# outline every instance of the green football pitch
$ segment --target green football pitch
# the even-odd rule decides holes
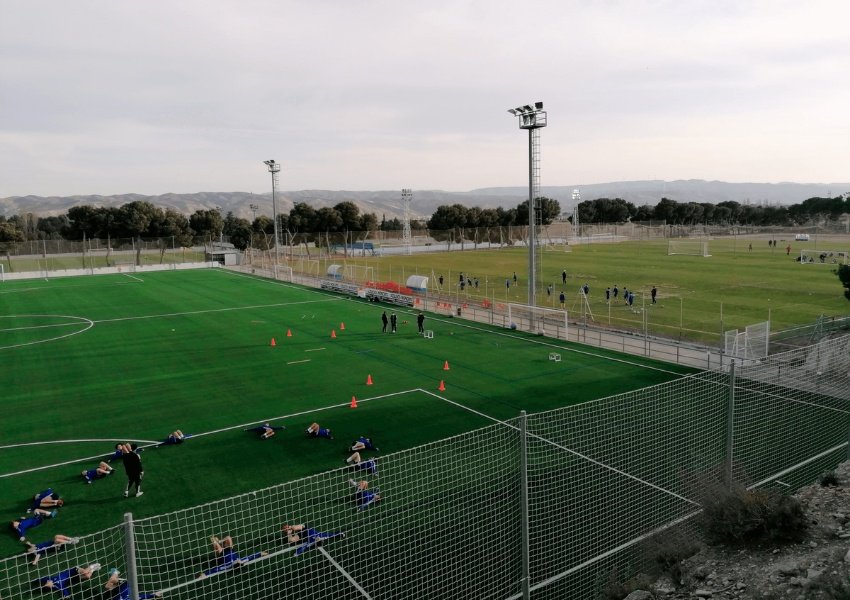
[[[33,530],[32,538],[38,542],[57,533],[80,536],[120,523],[126,511],[142,518],[204,503],[339,467],[348,445],[360,435],[372,437],[385,455],[517,416],[520,410],[539,412],[668,381],[688,372],[683,368],[428,314],[425,328],[435,331],[433,340],[417,335],[415,312],[218,269],[6,282],[0,285],[0,417],[4,426],[0,451],[0,509],[7,523],[23,514],[32,495],[51,486],[67,500],[58,517]],[[113,475],[88,486],[80,474],[111,452],[116,441],[135,441],[144,446],[161,440],[176,428],[193,436],[180,446],[149,447],[142,455],[145,468],[144,497],[123,499],[125,478],[120,463]],[[268,420],[287,429],[264,441],[244,429]],[[0,557],[19,553],[22,548],[9,528],[0,539]],[[334,440],[306,438],[303,430],[314,421],[332,430]],[[381,311],[398,313],[398,334],[381,333]],[[562,354],[560,363],[548,360],[552,351]]]

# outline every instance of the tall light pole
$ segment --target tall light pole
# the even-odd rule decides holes
[[[273,209],[274,231],[274,238],[275,258],[273,270],[274,278],[278,280],[279,245],[278,222],[276,203],[276,188],[278,184],[278,175],[280,171],[280,164],[276,163],[273,158],[264,162],[272,176],[272,197]]]
[[[526,105],[516,108],[508,109],[509,113],[518,117],[520,129],[527,129],[529,133],[529,231],[528,306],[536,306],[536,292],[538,261],[537,234],[537,227],[534,202],[539,195],[539,174],[540,168],[539,129],[547,125],[547,114],[543,109],[543,102],[536,102],[532,105]]]

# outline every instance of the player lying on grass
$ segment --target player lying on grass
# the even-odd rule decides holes
[[[74,538],[60,534],[55,534],[53,540],[36,544],[26,541],[28,548],[27,553],[35,555],[30,564],[36,565],[44,555],[50,552],[57,552],[62,550],[65,544],[76,544],[80,538]]]
[[[321,546],[325,540],[340,537],[345,537],[345,532],[336,532],[330,533],[324,532],[320,532],[313,528],[309,528],[303,524],[292,525],[284,524],[282,530],[290,545],[299,545],[294,555],[298,556],[312,548]]]
[[[355,503],[360,511],[364,510],[372,504],[382,500],[378,489],[370,490],[368,481],[364,480],[356,481],[350,478],[349,484],[356,488],[355,497]]]
[[[45,509],[64,506],[64,501],[59,494],[53,491],[51,487],[34,496],[30,507],[26,512],[31,512],[38,508]]]
[[[233,547],[233,542],[231,537],[227,536],[221,540],[215,536],[211,536],[211,540],[216,556],[217,565],[201,573],[197,579],[202,579],[232,569],[241,567],[245,564],[268,554],[265,550],[245,557],[240,557]]]
[[[71,594],[71,586],[75,585],[83,581],[91,579],[93,573],[100,568],[100,563],[93,563],[87,567],[75,567],[61,572],[53,576],[41,578],[33,581],[33,587],[40,588],[44,591],[57,591],[61,593],[63,597],[69,597]]]
[[[329,439],[333,439],[332,434],[330,429],[325,428],[321,428],[318,423],[314,422],[307,428],[306,433],[307,437],[321,437]]]
[[[185,440],[190,438],[192,434],[185,434],[179,429],[171,433],[164,441],[159,444],[159,446],[169,445],[173,445],[182,444]]]
[[[256,432],[260,439],[267,439],[275,435],[275,431],[284,430],[286,426],[271,426],[268,422],[251,428],[245,429],[245,431]]]
[[[344,460],[345,463],[353,466],[358,471],[362,470],[367,474],[372,474],[377,475],[377,466],[376,459],[363,460],[359,452],[354,452],[351,456]]]
[[[94,480],[101,479],[109,475],[113,472],[113,468],[102,460],[96,468],[95,468],[82,471],[82,475],[85,479],[87,484],[91,484]]]
[[[105,593],[102,595],[103,600],[131,600],[131,592],[129,582],[125,579],[120,578],[120,571],[114,568],[109,571],[109,578],[104,586]],[[162,597],[162,592],[148,593],[139,592],[139,600],[147,600]]]
[[[32,513],[11,522],[11,527],[17,534],[20,542],[26,542],[26,531],[41,524],[45,518],[54,518],[57,514],[57,510],[50,511],[43,509],[34,509]]]
[[[376,447],[371,439],[372,438],[360,437],[352,444],[349,451],[354,452],[365,450],[379,451],[379,448]]]

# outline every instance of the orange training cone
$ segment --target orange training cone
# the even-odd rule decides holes
[[[287,332],[287,337],[292,337],[292,334],[290,329],[288,329]]]
[[[350,408],[357,408],[357,401],[355,396],[352,396],[351,402],[350,404]]]
[[[367,376],[366,385],[373,385],[371,374],[370,374],[368,375]]]
[[[271,337],[270,345],[271,347],[275,347],[276,345],[276,341],[274,337],[272,339]]]
[[[450,370],[449,364],[448,361],[445,361],[444,363],[443,370],[446,371]]]
[[[345,324],[343,323],[341,323],[340,328],[341,331],[344,331],[345,329]]]
[[[441,380],[438,389],[438,391],[445,391],[445,384],[443,380]]]
[[[331,339],[336,339],[336,334],[335,330],[332,330],[331,335]]]

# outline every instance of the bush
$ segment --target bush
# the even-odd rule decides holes
[[[704,516],[703,521],[706,538],[709,543],[737,545],[767,542],[799,542],[804,536],[808,525],[801,504],[795,498],[770,490],[749,490],[738,488],[717,495],[704,503]]]
[[[691,531],[684,529],[672,529],[652,537],[644,544],[645,550],[655,567],[653,574],[657,576],[663,574],[669,575],[674,585],[679,586],[683,576],[681,565],[682,561],[698,553],[701,549],[701,544]]]
[[[836,486],[839,484],[837,476],[835,471],[825,471],[820,477],[820,485],[826,487],[832,486]]]

